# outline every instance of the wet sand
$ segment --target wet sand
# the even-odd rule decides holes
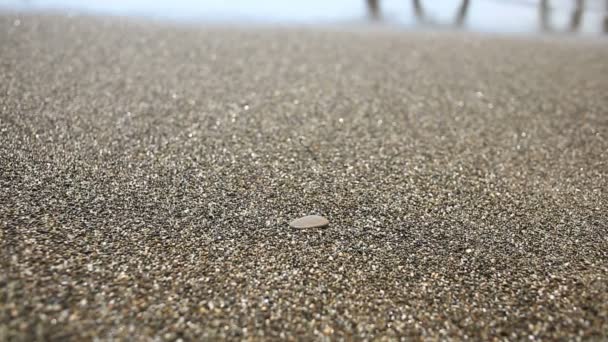
[[[556,339],[608,339],[608,48],[604,40],[505,37],[470,34],[319,29],[221,28],[179,27],[120,19],[0,15],[0,340],[116,338],[198,339],[203,338],[349,339],[393,338]],[[331,221],[328,229],[294,230],[287,225],[292,219],[309,214],[323,215]]]

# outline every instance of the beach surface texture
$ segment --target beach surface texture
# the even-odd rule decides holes
[[[0,340],[158,339],[163,340],[214,338],[247,339],[444,339],[608,339],[608,44],[600,38],[512,37],[456,32],[413,32],[325,28],[209,27],[98,17],[3,14],[0,19]],[[321,215],[332,223],[324,228],[292,229],[288,222],[307,215]]]

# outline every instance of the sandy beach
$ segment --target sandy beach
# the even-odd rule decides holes
[[[131,340],[268,339],[389,340],[402,339],[547,340],[608,340],[608,44],[600,38],[514,37],[457,32],[417,32],[321,28],[207,27],[115,18],[4,14],[0,16],[0,340],[59,340],[118,339]],[[313,213],[329,219],[329,228],[292,229],[289,221]]]

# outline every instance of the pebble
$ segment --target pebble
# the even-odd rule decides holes
[[[324,217],[316,215],[311,215],[303,217],[291,221],[289,225],[293,228],[320,228],[325,227],[329,225],[329,221]]]

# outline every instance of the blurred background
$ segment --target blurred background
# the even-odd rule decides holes
[[[0,10],[68,12],[72,14],[98,14],[122,16],[135,16],[177,21],[231,24],[311,25],[338,26],[346,25],[380,27],[386,26],[407,29],[465,30],[483,32],[531,34],[592,35],[604,35],[608,33],[608,0],[412,0],[208,0],[0,0]]]

